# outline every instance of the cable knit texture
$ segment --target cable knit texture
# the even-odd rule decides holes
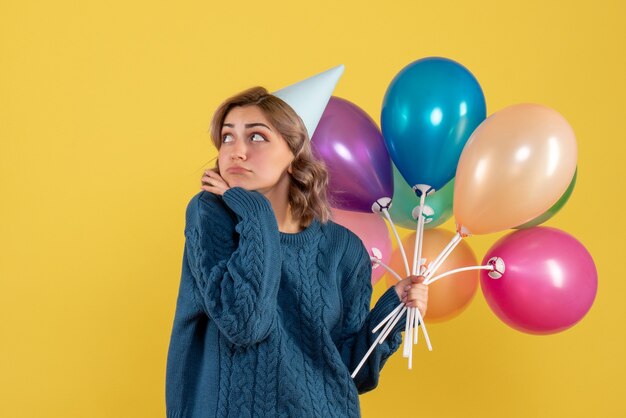
[[[226,191],[222,197],[203,191],[190,200],[186,213],[185,243],[181,279],[167,361],[166,402],[167,418],[261,417],[360,417],[358,394],[376,388],[381,368],[387,359],[400,345],[404,322],[400,320],[384,344],[378,346],[354,379],[350,376],[377,336],[370,331],[401,302],[393,288],[387,290],[371,311],[371,267],[369,255],[358,237],[345,228],[330,221],[324,224],[315,221],[300,233],[280,233],[270,203],[262,194],[236,187]]]

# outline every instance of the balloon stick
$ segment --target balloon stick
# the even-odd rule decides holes
[[[422,192],[420,198],[420,202],[417,221],[415,243],[414,250],[413,265],[412,274],[417,275],[419,271],[418,260],[422,261],[421,260],[422,246],[423,240],[424,222],[423,211],[426,197],[426,193]],[[416,187],[421,188],[419,187],[423,185],[417,185]]]
[[[436,272],[436,271],[452,252],[462,239],[462,237],[458,232],[447,245],[441,253],[431,263],[430,262],[423,275],[427,279]]]
[[[456,269],[448,271],[437,276],[429,278],[428,280],[425,280],[424,284],[429,285],[447,276],[466,271],[477,270],[486,270],[495,271],[495,265],[491,264],[488,265],[470,266]]]
[[[395,316],[398,312],[404,305],[404,303],[400,303],[392,312],[375,327],[372,331],[373,333],[377,331],[380,327],[389,321],[393,321],[394,318],[395,320]]]
[[[388,335],[391,329],[393,323],[394,324],[395,324],[394,319],[395,321],[395,317],[393,320],[388,321],[381,331],[381,336],[382,334],[381,341],[380,339],[379,343],[382,344]],[[402,312],[400,312],[400,317],[402,314]]]
[[[405,324],[404,344],[403,345],[403,357],[405,358],[409,358],[409,339],[408,337],[411,331],[410,325],[410,319],[412,316],[412,312],[411,308],[408,308],[407,313]]]
[[[423,319],[419,310],[419,309],[415,308],[416,314],[423,332],[426,343],[429,351],[432,351],[432,347],[426,327]]]
[[[412,368],[412,362],[413,352],[412,348],[413,346],[412,342],[413,338],[413,333],[418,331],[414,327],[414,322],[415,316],[413,310],[409,310],[410,314],[407,316],[411,317],[408,319],[409,325],[409,333],[405,335],[405,341],[409,348],[408,359],[408,369],[411,370]],[[411,308],[414,309],[416,308]]]
[[[414,334],[414,339],[413,343],[415,346],[418,342],[418,334],[420,333],[416,332]],[[415,315],[417,318],[417,314],[418,310],[417,309]],[[417,319],[418,318],[414,319],[417,320]]]
[[[427,192],[430,188],[430,186],[420,184],[415,186],[414,189],[417,189],[421,192],[420,197],[419,211],[418,211],[414,249],[412,270],[412,274],[416,275],[421,271],[421,267],[418,263],[418,259],[421,263],[422,244],[423,240],[424,222],[423,211]],[[412,346],[411,341],[415,338],[412,336],[417,334],[417,328],[414,333],[415,321],[415,312],[416,308],[412,307],[408,309],[407,324],[405,335],[405,343],[404,356],[409,358],[409,369],[412,369]]]
[[[394,271],[391,267],[384,263],[379,258],[375,257],[371,257],[371,261],[381,266],[385,269],[391,274],[399,281],[403,280],[401,276]]]
[[[406,274],[408,277],[410,274],[408,260],[403,246],[396,228],[386,207],[383,207],[381,210],[383,214],[390,224],[398,245],[400,249],[403,261],[405,266]]]
[[[400,310],[403,305],[404,304],[399,304],[395,309],[372,330],[372,333],[374,333],[378,331],[382,325],[386,323]]]
[[[397,324],[408,308],[404,305],[403,307],[399,313],[394,319],[394,320],[388,323],[392,325],[388,327],[387,328],[383,334],[382,340],[380,342],[381,345],[385,338],[386,339],[388,335],[396,324]]]
[[[369,349],[361,361],[355,369],[350,377],[354,378],[369,356],[371,354],[382,338],[383,337],[383,333],[381,332]]]

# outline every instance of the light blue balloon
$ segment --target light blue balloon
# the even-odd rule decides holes
[[[382,131],[390,156],[402,175],[412,187],[419,184],[427,185],[436,190],[440,189],[455,176],[457,164],[464,146],[474,130],[486,117],[486,105],[482,90],[475,77],[462,65],[449,59],[437,57],[430,57],[415,61],[400,71],[392,81],[384,97],[381,118]]]

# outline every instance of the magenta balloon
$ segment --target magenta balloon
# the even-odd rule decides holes
[[[381,132],[371,117],[356,105],[344,99],[332,96],[312,137],[312,146],[314,154],[325,162],[330,175],[329,190],[333,206],[341,209],[364,212],[371,212],[372,205],[380,197],[393,197],[393,178],[391,162]]]
[[[483,264],[493,257],[501,257],[505,264],[505,271],[500,279],[491,279],[485,271],[481,272],[481,288],[490,307],[499,318],[510,326],[520,331],[533,334],[549,334],[563,331],[580,321],[592,306],[597,290],[597,271],[591,255],[581,243],[568,234],[555,228],[543,227],[533,228],[514,232],[505,236],[495,243],[485,256]]]
[[[385,222],[378,214],[372,213],[363,213],[347,211],[332,208],[333,221],[347,228],[356,234],[363,242],[370,255],[374,255],[374,248],[380,251],[381,258],[382,262],[388,265],[391,259],[392,251],[392,245],[388,230]],[[372,275],[372,284],[375,284],[383,276],[386,271],[383,267],[373,266]]]

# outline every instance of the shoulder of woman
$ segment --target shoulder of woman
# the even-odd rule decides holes
[[[337,239],[341,240],[347,244],[362,243],[361,239],[351,230],[346,227],[331,220],[329,220],[324,224],[329,232],[331,234],[337,237]]]
[[[205,191],[201,191],[192,197],[187,205],[186,216],[187,224],[198,222],[215,221],[219,223],[226,223],[226,224],[234,222],[234,214],[225,204],[221,196]]]
[[[336,238],[337,242],[336,245],[340,247],[343,255],[342,259],[349,264],[359,263],[364,258],[369,260],[369,255],[362,240],[352,231],[344,226],[336,223],[330,220],[325,224],[330,236],[331,235]]]

